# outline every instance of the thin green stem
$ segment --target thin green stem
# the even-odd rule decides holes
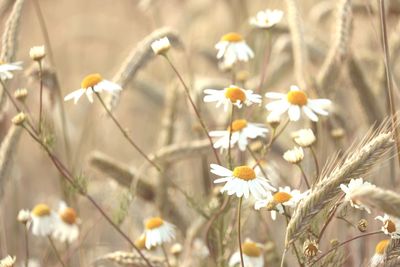
[[[58,251],[51,237],[49,236],[48,235],[48,239],[51,246],[57,258],[57,259],[62,266],[65,267],[66,267],[66,265],[63,261],[61,256]]]
[[[166,250],[164,245],[160,246],[162,247],[162,249],[166,263],[168,267],[171,267],[169,260],[169,258]]]
[[[28,267],[29,263],[30,252],[29,251],[29,236],[28,229],[27,225],[24,225],[25,244],[25,267]]]
[[[42,131],[42,125],[43,107],[43,73],[41,60],[40,60],[36,62],[38,62],[39,70],[40,89],[39,112],[39,118],[38,127],[39,135]]]
[[[154,167],[156,168],[158,172],[161,172],[161,168],[152,160],[148,157],[146,153],[144,153],[142,149],[137,145],[136,144],[128,134],[127,132],[122,126],[112,113],[108,108],[98,92],[95,92],[96,95],[100,101],[101,104],[106,111],[107,113],[113,121],[114,123],[123,135],[127,140],[139,153],[142,156]]]
[[[229,120],[229,130],[228,147],[228,159],[229,169],[232,169],[233,167],[231,151],[232,149],[231,145],[232,135],[232,127],[234,116],[234,105],[231,105],[231,112]]]
[[[238,225],[238,241],[240,256],[241,262],[241,266],[244,267],[245,267],[244,263],[242,247],[241,234],[241,210],[243,197],[241,197],[239,198],[238,207],[237,217]]]
[[[299,163],[297,164],[296,164],[299,168],[302,174],[302,176],[305,182],[308,189],[310,189],[310,185],[306,174],[300,163]]]
[[[311,146],[310,145],[310,149],[312,156],[313,157],[316,170],[316,178],[315,183],[317,183],[319,178],[320,169],[319,165],[318,160],[315,149]]]
[[[189,88],[184,81],[182,77],[172,62],[167,55],[164,55],[164,57],[170,66],[177,76],[181,83],[184,89],[188,99],[193,109],[202,128],[208,139],[213,152],[218,164],[220,165],[222,164],[219,157],[218,153],[215,147],[214,146],[212,139],[201,115],[199,110],[196,106],[190,94],[190,92]]]

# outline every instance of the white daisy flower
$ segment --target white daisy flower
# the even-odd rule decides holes
[[[243,258],[244,264],[247,267],[263,267],[264,265],[264,260],[261,249],[258,247],[256,243],[249,240],[246,240],[242,245]],[[232,267],[237,267],[241,265],[240,251],[236,251],[231,257],[229,261],[229,266]]]
[[[31,219],[31,215],[29,210],[27,210],[21,209],[18,214],[17,216],[17,220],[21,223],[26,225]]]
[[[204,98],[204,102],[217,102],[217,108],[222,104],[224,105],[224,110],[227,111],[230,104],[232,104],[240,108],[242,107],[243,103],[248,106],[252,104],[261,104],[261,96],[255,93],[251,90],[246,90],[241,88],[234,85],[230,85],[232,86],[225,88],[221,90],[209,89],[205,89],[204,92],[206,94]]]
[[[16,257],[15,256],[13,257],[9,255],[4,258],[0,260],[0,267],[13,267],[16,261]]]
[[[376,186],[368,182],[364,182],[362,177],[357,179],[351,179],[351,180],[348,185],[342,184],[341,183],[340,187],[345,194],[345,201],[349,201],[352,207],[357,208],[355,209],[365,210],[369,213],[371,213],[370,209],[366,206],[359,202],[352,199],[352,193],[362,187],[374,187]]]
[[[327,116],[328,112],[324,109],[331,105],[331,101],[327,99],[309,99],[306,93],[298,88],[296,85],[292,85],[289,92],[286,94],[271,92],[264,94],[268,98],[276,100],[266,105],[266,109],[277,116],[279,116],[288,111],[289,119],[292,121],[297,121],[300,119],[301,109],[311,121],[318,121],[318,117],[316,114]]]
[[[390,243],[390,239],[384,239],[386,240],[382,240],[376,245],[375,249],[375,253],[373,257],[371,258],[370,262],[370,266],[373,267],[381,266],[384,262],[385,258],[385,251],[388,246]]]
[[[276,189],[270,185],[270,182],[265,178],[259,175],[257,175],[253,169],[247,166],[241,166],[235,167],[233,171],[216,164],[211,164],[211,173],[224,178],[215,179],[214,183],[226,183],[221,190],[221,193],[227,192],[228,195],[232,195],[236,194],[239,198],[243,196],[248,199],[250,193],[257,199],[261,198],[266,197],[269,191],[276,191]]]
[[[304,156],[304,152],[302,148],[300,147],[294,147],[293,149],[289,150],[286,151],[283,155],[284,160],[288,162],[293,164],[297,164],[301,162],[303,160]]]
[[[164,37],[151,43],[151,47],[153,51],[156,55],[165,54],[171,47],[170,41],[169,41],[168,37]]]
[[[281,122],[281,118],[280,115],[279,115],[275,113],[269,113],[266,120],[267,120],[267,122],[271,127],[275,129],[279,126]]]
[[[283,11],[275,9],[274,10],[268,9],[265,10],[257,12],[256,16],[249,19],[249,24],[257,28],[267,29],[272,27],[281,21],[283,17],[284,13]]]
[[[35,46],[31,48],[30,48],[29,52],[29,56],[30,56],[32,60],[38,61],[42,60],[45,56],[45,49],[44,45],[40,46]]]
[[[312,130],[310,129],[302,129],[293,133],[292,136],[294,140],[295,143],[301,147],[309,147],[313,145],[315,143],[316,139],[316,138]]]
[[[287,186],[285,187],[279,187],[279,191],[273,194],[269,192],[267,195],[267,198],[257,200],[254,207],[257,210],[267,207],[266,208],[271,211],[271,217],[274,221],[276,218],[277,212],[280,214],[284,214],[284,207],[295,208],[300,201],[306,196],[308,195],[309,191],[306,191],[302,193],[298,190],[292,190]]]
[[[48,205],[44,204],[38,204],[33,208],[31,212],[32,226],[32,233],[37,236],[47,236],[51,234],[53,232],[54,228],[55,220],[56,220],[54,212],[50,209]]]
[[[12,70],[13,71],[18,70],[22,70],[21,64],[22,66],[22,62],[20,62],[6,63],[0,60],[0,78],[1,80],[5,80],[13,78]]]
[[[384,216],[378,216],[374,219],[381,221],[383,224],[382,228],[381,229],[386,235],[390,235],[392,239],[399,239],[400,237],[400,219],[392,217],[386,214],[385,213]]]
[[[249,59],[254,57],[254,54],[251,48],[247,44],[241,35],[237,33],[232,32],[226,34],[222,36],[220,40],[215,46],[218,51],[217,55],[217,59],[222,59],[225,66],[231,66],[237,62],[242,61],[247,62]]]
[[[258,137],[265,137],[268,130],[264,125],[255,123],[249,123],[244,119],[238,119],[233,121],[231,126],[225,131],[212,131],[208,134],[212,137],[220,137],[214,144],[214,148],[220,148],[222,153],[224,149],[229,149],[229,143],[230,129],[232,130],[230,147],[233,147],[237,143],[240,150],[245,151],[247,147],[248,143],[248,139],[255,139]]]
[[[58,214],[55,225],[53,233],[53,237],[61,242],[65,242],[72,243],[78,238],[79,234],[79,229],[78,225],[79,221],[76,212],[73,208],[69,207],[63,202],[61,202],[58,210]]]
[[[159,217],[154,217],[149,219],[145,222],[145,246],[148,250],[149,249],[158,245],[161,245],[165,243],[170,242],[174,239],[176,234],[175,231],[175,227],[174,225],[170,223],[165,221]]]
[[[114,92],[122,90],[121,86],[108,80],[104,80],[100,74],[97,73],[93,74],[89,74],[82,80],[81,84],[81,88],[77,90],[72,92],[64,97],[64,102],[69,100],[74,99],[74,103],[76,104],[82,95],[85,93],[90,103],[94,102],[93,101],[93,93],[98,92],[106,91],[110,93],[114,93]]]

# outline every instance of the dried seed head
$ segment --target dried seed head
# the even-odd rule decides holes
[[[25,121],[27,117],[24,112],[21,112],[19,113],[12,118],[12,123],[19,126],[23,124]]]
[[[267,123],[274,129],[276,129],[280,124],[281,120],[280,116],[279,116],[274,113],[270,113],[267,117]]]
[[[319,251],[318,249],[318,245],[315,240],[306,240],[303,245],[303,253],[307,258],[311,258],[316,256]]]
[[[19,211],[17,218],[18,222],[19,222],[26,225],[29,221],[31,219],[30,215],[30,211],[29,210],[25,210],[23,209]]]
[[[360,232],[365,232],[367,229],[368,225],[368,221],[365,219],[360,219],[357,224],[357,227]]]
[[[28,95],[28,90],[25,88],[19,88],[21,89],[17,89],[14,93],[14,98],[21,102],[24,102]]]
[[[331,241],[330,239],[330,243],[332,247],[337,247],[335,246],[339,245],[339,241],[336,239],[332,239]]]
[[[40,61],[44,58],[46,54],[45,53],[45,47],[43,46],[35,46],[31,48],[30,47],[29,56],[30,56],[32,60],[36,61]]]

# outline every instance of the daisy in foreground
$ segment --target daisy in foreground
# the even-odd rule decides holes
[[[232,104],[240,108],[243,106],[243,103],[249,106],[252,104],[261,104],[261,96],[257,94],[254,94],[252,90],[246,90],[241,88],[234,85],[230,85],[232,86],[225,88],[221,90],[209,89],[205,89],[204,92],[206,94],[204,98],[204,102],[217,102],[217,108],[222,104],[224,105],[224,109],[226,112],[230,104]]]
[[[374,187],[376,186],[368,182],[364,182],[362,177],[357,179],[351,179],[351,180],[348,185],[342,184],[341,183],[340,187],[345,194],[345,201],[349,201],[352,207],[357,208],[355,209],[365,210],[369,213],[371,213],[370,209],[368,207],[357,201],[352,199],[352,193],[362,187]]]
[[[159,217],[155,217],[148,219],[145,223],[145,246],[148,250],[155,246],[170,242],[175,238],[175,226],[170,223],[165,221]]]
[[[6,63],[0,60],[0,79],[3,80],[12,79],[13,77],[12,71],[18,70],[22,70],[22,66],[21,68],[22,62],[20,62]]]
[[[245,166],[241,166],[235,167],[233,171],[216,164],[211,164],[211,173],[224,178],[215,179],[214,183],[226,183],[221,190],[221,193],[227,192],[228,195],[235,195],[239,198],[243,197],[248,198],[251,193],[256,199],[265,198],[268,194],[268,192],[277,190],[269,184],[271,183],[265,178],[256,174],[256,173],[251,167]]]
[[[54,212],[50,209],[48,205],[44,204],[38,204],[32,209],[31,214],[32,233],[37,236],[48,236],[53,232],[55,221],[55,216]]]
[[[81,83],[81,88],[77,90],[70,93],[64,97],[64,101],[72,100],[73,98],[75,105],[82,95],[86,94],[86,96],[91,104],[93,101],[93,93],[99,93],[103,91],[108,91],[106,92],[113,93],[122,90],[121,86],[117,84],[107,80],[103,79],[101,75],[97,73],[93,73],[95,74],[90,74],[85,77],[84,78]]]
[[[274,9],[275,10],[268,9],[261,11],[257,12],[256,16],[251,18],[250,17],[249,24],[253,26],[258,28],[267,29],[272,27],[278,23],[282,20],[284,14],[283,11]]]
[[[4,258],[0,260],[0,267],[13,267],[16,261],[16,257],[15,256],[13,257],[9,255]]]
[[[76,212],[73,208],[69,207],[63,202],[59,206],[58,214],[54,228],[53,237],[57,239],[62,242],[66,242],[71,243],[77,239],[79,235],[79,229],[78,224],[79,220],[77,216]]]
[[[247,147],[248,143],[248,139],[254,139],[258,137],[265,137],[268,129],[263,126],[263,124],[252,123],[248,123],[245,119],[238,119],[233,121],[231,127],[224,131],[212,131],[209,133],[211,137],[220,137],[214,144],[214,148],[221,148],[221,153],[225,149],[229,148],[230,131],[232,131],[231,138],[230,146],[233,147],[237,143],[241,151],[245,151]]]
[[[385,214],[383,215],[385,216],[378,216],[374,219],[381,221],[383,224],[382,228],[381,229],[385,234],[390,236],[393,239],[399,239],[400,237],[400,221],[398,218],[390,217],[389,215]]]
[[[329,114],[325,109],[331,105],[331,101],[327,99],[309,99],[306,93],[302,90],[300,90],[296,85],[292,85],[289,92],[287,94],[272,92],[267,93],[264,95],[268,98],[276,100],[266,105],[266,109],[276,116],[280,116],[287,111],[291,121],[299,121],[301,114],[302,110],[308,118],[313,121],[318,121],[318,115],[326,116]]]
[[[245,266],[248,267],[263,267],[264,265],[264,261],[261,249],[258,247],[256,243],[251,241],[252,240],[246,240],[242,245],[243,258]],[[229,261],[229,266],[231,267],[235,267],[240,266],[241,261],[240,257],[240,253],[241,252],[237,251],[231,257]]]
[[[274,221],[276,218],[277,212],[280,214],[284,214],[284,207],[294,208],[310,191],[306,191],[302,193],[298,190],[292,190],[287,186],[285,187],[279,187],[279,191],[274,194],[269,192],[266,199],[261,199],[256,201],[254,209],[258,210],[265,207],[271,211],[271,217]]]
[[[388,246],[390,243],[390,239],[384,239],[386,240],[382,240],[376,245],[375,249],[375,253],[373,257],[371,258],[370,262],[370,266],[373,267],[381,266],[382,263],[383,265],[385,258],[385,251]]]
[[[230,32],[222,36],[219,42],[214,46],[218,51],[217,55],[217,59],[222,59],[225,66],[231,66],[239,61],[247,62],[249,59],[254,57],[254,54],[251,48],[247,44],[243,38],[240,34],[234,32]]]

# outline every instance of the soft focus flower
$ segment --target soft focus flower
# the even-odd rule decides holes
[[[302,147],[309,147],[315,143],[316,139],[316,138],[312,130],[310,129],[302,129],[293,133],[294,142],[298,145]]]
[[[225,149],[229,149],[229,144],[230,130],[232,130],[231,136],[231,140],[230,144],[232,148],[237,142],[240,151],[245,151],[247,147],[248,143],[248,139],[255,139],[258,137],[265,137],[268,130],[262,124],[252,123],[247,122],[245,119],[238,119],[233,121],[231,126],[225,131],[212,131],[208,134],[213,137],[220,137],[214,144],[214,148],[221,148],[221,153]]]
[[[33,61],[38,61],[42,60],[45,56],[45,48],[42,44],[42,46],[35,46],[31,48],[30,47],[29,55]]]
[[[32,233],[37,236],[46,236],[50,235],[53,231],[54,230],[55,218],[54,212],[50,209],[48,205],[44,204],[38,204],[33,208],[31,212],[32,224]]]
[[[390,236],[393,239],[399,239],[400,237],[400,221],[398,218],[390,217],[389,215],[385,214],[383,215],[385,216],[378,216],[374,219],[381,221],[383,224],[382,228],[381,229],[385,234]]]
[[[281,121],[281,119],[280,115],[279,115],[275,113],[269,113],[267,117],[267,122],[271,127],[275,129],[276,128],[278,127]]]
[[[18,100],[19,101],[24,102],[28,95],[28,90],[25,88],[19,88],[21,89],[17,89],[14,93],[14,98]]]
[[[222,59],[225,66],[231,66],[237,62],[242,61],[247,62],[249,59],[254,57],[254,54],[250,47],[247,44],[241,35],[237,33],[232,32],[226,34],[222,36],[220,40],[214,47],[218,50],[217,57],[218,59]]]
[[[168,37],[164,37],[151,43],[151,47],[153,51],[156,55],[161,55],[166,53],[171,47],[170,41],[169,41]]]
[[[149,249],[155,246],[165,244],[163,243],[171,242],[174,238],[175,240],[175,227],[174,225],[170,223],[165,221],[159,217],[149,218],[145,223],[145,245],[147,249]]]
[[[12,71],[18,70],[22,70],[22,66],[21,68],[22,62],[6,63],[0,60],[0,79],[3,80],[14,78],[13,77]]]
[[[81,88],[77,90],[70,93],[64,97],[64,102],[69,100],[74,99],[74,103],[78,103],[77,102],[84,93],[88,97],[89,102],[93,103],[93,93],[98,93],[104,91],[111,93],[122,90],[121,86],[108,80],[104,80],[100,74],[96,73],[87,75],[82,81],[81,84]]]
[[[257,244],[249,240],[247,240],[241,245],[242,247],[244,265],[247,267],[263,267],[264,265],[264,260],[261,249],[257,246]],[[231,257],[229,261],[229,266],[232,267],[240,266],[241,260],[240,255],[240,251],[236,251]]]
[[[170,249],[170,253],[176,257],[177,257],[181,254],[183,250],[183,246],[179,243],[176,243],[172,245]]]
[[[19,222],[26,225],[31,219],[30,211],[28,210],[21,209],[18,214],[17,217],[18,222]]]
[[[250,25],[251,25],[258,28],[266,29],[271,27],[275,25],[281,21],[283,17],[284,13],[283,11],[275,9],[274,10],[268,9],[265,10],[257,12],[256,16],[255,17],[251,17],[249,20]]]
[[[287,187],[279,187],[278,192],[273,194],[269,192],[266,198],[257,200],[254,207],[257,210],[267,207],[266,208],[271,211],[271,216],[274,221],[276,218],[276,213],[284,214],[284,206],[287,207],[292,208],[296,207],[299,202],[310,192],[306,191],[302,193],[298,190],[294,189],[293,191],[290,187],[286,186]]]
[[[9,255],[4,258],[0,260],[0,267],[13,267],[16,261],[16,257],[15,256],[13,257]]]
[[[79,229],[78,224],[79,220],[77,216],[76,212],[73,208],[69,207],[63,202],[61,202],[58,211],[58,215],[55,224],[53,235],[54,238],[62,242],[66,242],[71,243],[77,239],[79,235]]]
[[[304,153],[302,148],[300,147],[294,147],[293,149],[289,150],[286,151],[283,155],[284,160],[288,162],[293,164],[297,164],[301,162],[302,161],[304,157]]]
[[[260,105],[261,101],[261,96],[257,94],[254,94],[252,90],[246,90],[233,85],[230,86],[221,90],[209,89],[205,89],[204,92],[206,94],[204,98],[204,102],[217,102],[217,108],[222,104],[224,105],[224,109],[226,112],[231,103],[239,108],[241,108],[244,102],[248,106],[255,103]]]
[[[235,167],[233,171],[216,164],[211,164],[211,173],[224,178],[215,179],[214,183],[225,183],[224,187],[221,190],[222,193],[227,192],[228,195],[235,195],[239,198],[243,196],[248,199],[250,193],[257,199],[259,199],[267,196],[267,192],[271,191],[275,191],[276,189],[270,185],[270,183],[267,179],[257,175],[253,169],[247,166],[241,166]]]
[[[384,239],[386,240],[382,240],[376,245],[375,249],[375,253],[373,257],[372,257],[370,261],[370,265],[371,267],[375,267],[379,266],[384,263],[385,257],[385,251],[386,249],[390,243],[390,239]]]
[[[19,112],[18,114],[14,116],[11,120],[13,124],[20,126],[21,125],[26,121],[27,117],[25,113],[23,112]]]
[[[368,225],[368,221],[365,219],[360,219],[357,224],[357,227],[360,232],[366,232]]]
[[[327,116],[328,112],[325,110],[331,103],[331,101],[327,99],[309,99],[306,93],[298,88],[297,86],[292,85],[289,92],[286,94],[272,92],[266,93],[265,97],[276,100],[266,105],[266,109],[275,115],[279,116],[288,111],[289,119],[292,121],[297,121],[300,119],[301,109],[311,121],[318,121],[318,117],[316,114]]]
[[[359,202],[352,199],[352,193],[358,189],[362,187],[374,187],[376,186],[368,182],[364,182],[362,178],[357,178],[359,179],[351,179],[351,180],[348,185],[342,184],[341,183],[340,187],[345,194],[345,200],[350,202],[351,206],[358,209],[362,210],[366,210],[369,213],[371,213],[370,209],[366,206]]]

